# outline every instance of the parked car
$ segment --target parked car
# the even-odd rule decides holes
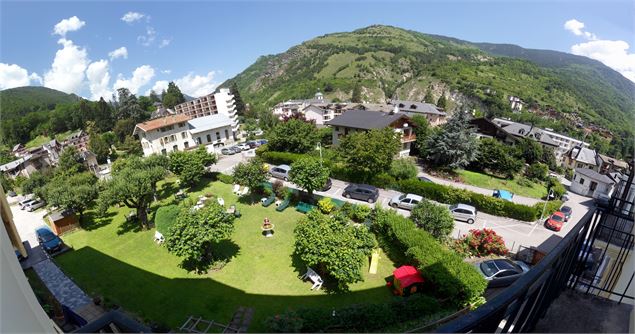
[[[563,206],[560,208],[560,212],[561,212],[564,214],[565,222],[569,221],[570,218],[572,213],[572,208],[568,206]]]
[[[13,197],[17,196],[16,192],[12,190],[10,190],[7,192],[7,196],[12,197]]]
[[[430,179],[424,176],[420,176],[418,177],[417,178],[417,179],[423,182],[428,182],[432,183],[433,181]]]
[[[522,261],[512,261],[508,259],[501,258],[501,259],[486,260],[475,264],[477,269],[488,282],[488,287],[502,287],[510,285],[524,274],[531,269]]]
[[[25,206],[25,210],[31,212],[35,211],[37,209],[45,206],[45,202],[41,200],[38,200],[31,202]]]
[[[331,189],[332,185],[332,180],[329,178],[327,178],[327,180],[325,184],[325,185],[319,190],[323,192],[325,191],[329,191],[327,190]]]
[[[273,177],[281,179],[288,181],[289,176],[289,172],[292,168],[288,165],[280,165],[278,166],[274,166],[271,168],[269,174]]]
[[[225,155],[232,155],[236,153],[233,149],[229,148],[222,148],[221,151],[222,154]]]
[[[408,210],[412,210],[417,204],[423,200],[421,196],[413,194],[401,194],[403,195],[398,195],[394,197],[390,200],[389,205],[395,208],[400,208]]]
[[[37,228],[35,232],[39,243],[44,250],[50,253],[61,250],[63,244],[61,239],[56,235],[47,227],[43,227]]]
[[[242,152],[242,149],[237,146],[232,146],[228,149],[231,149],[234,153],[238,153]]]
[[[27,199],[19,202],[19,207],[20,205],[21,210],[24,210],[26,206],[32,202],[36,201],[36,199],[30,198],[32,199]]]
[[[495,189],[492,196],[496,198],[498,198],[509,201],[512,201],[514,194],[508,191],[505,190]]]
[[[561,196],[561,200],[564,202],[568,201],[570,200],[570,196],[568,192],[566,192]]]
[[[258,143],[260,143],[260,145],[263,145],[268,143],[268,140],[264,139],[257,140]]]
[[[455,205],[450,206],[449,209],[453,216],[455,220],[464,221],[469,224],[473,224],[477,217],[477,211],[475,207],[465,204],[460,203]]]
[[[251,147],[246,143],[240,143],[242,144],[238,144],[237,147],[238,147],[243,151],[245,151],[251,149]]]
[[[247,141],[246,144],[252,149],[257,147],[260,146],[260,143],[256,142],[258,141],[252,140],[251,141]]]
[[[560,231],[565,221],[565,215],[561,212],[557,211],[559,212],[554,212],[545,222],[545,227],[548,229],[555,231]]]
[[[369,203],[374,203],[377,199],[379,195],[379,190],[375,187],[370,185],[360,184],[349,184],[344,190],[342,195],[347,198],[351,198],[359,200],[366,201]]]

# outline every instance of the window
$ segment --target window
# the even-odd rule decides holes
[[[168,154],[167,153],[166,149],[165,148],[161,150],[161,153],[164,155]]]
[[[184,147],[187,148],[189,148],[189,142],[187,141],[184,142]]]
[[[598,183],[597,185],[597,182],[591,181],[590,185],[590,189],[591,191],[595,191],[597,187]]]
[[[201,145],[202,143],[201,137],[197,137],[197,144]]]
[[[211,139],[211,135],[209,134],[207,134],[206,137],[208,143],[212,141]]]
[[[335,129],[335,131],[339,131],[339,127],[336,126]]]
[[[172,148],[173,151],[178,151],[178,146],[176,145],[175,144]]]
[[[225,138],[229,138],[229,133],[227,129],[225,129]]]
[[[221,138],[220,132],[216,132],[216,139],[218,140],[222,139]]]
[[[182,139],[185,139],[187,137],[187,133],[185,132],[183,132],[181,133]]]
[[[582,178],[581,177],[579,182],[582,186],[583,185],[585,180]]]

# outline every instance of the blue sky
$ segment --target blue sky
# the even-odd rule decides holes
[[[138,94],[144,94],[153,87],[159,89],[173,79],[189,95],[201,95],[243,70],[261,55],[279,53],[305,40],[332,32],[349,31],[373,24],[387,24],[422,32],[444,35],[472,41],[516,44],[527,48],[550,49],[590,56],[603,62],[635,81],[635,1],[496,2],[492,1],[400,2],[280,2],[258,1],[222,2],[210,1],[188,2],[12,2],[2,1],[0,5],[0,89],[31,84],[42,85],[92,98],[110,94],[116,88],[125,86]]]

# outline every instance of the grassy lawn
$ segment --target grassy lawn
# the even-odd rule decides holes
[[[34,138],[25,144],[25,147],[28,148],[32,148],[37,147],[49,142],[51,139],[50,137],[41,135],[38,135],[38,136]]]
[[[517,195],[539,199],[547,195],[546,187],[541,184],[533,182],[531,186],[525,186],[518,184],[516,180],[510,180],[499,178],[485,174],[465,170],[457,171],[464,183],[483,188],[492,189],[501,189],[510,191]]]
[[[235,203],[243,215],[235,221],[236,227],[231,241],[223,244],[223,252],[233,257],[222,270],[204,275],[189,273],[179,267],[180,260],[153,242],[154,230],[142,231],[125,223],[124,216],[131,210],[127,208],[112,208],[106,218],[87,217],[92,222],[83,229],[62,237],[74,250],[56,258],[57,263],[90,295],[99,295],[148,321],[162,324],[175,329],[184,323],[188,316],[193,315],[223,323],[229,323],[234,312],[241,306],[252,307],[255,312],[249,331],[265,331],[263,321],[266,317],[293,308],[308,307],[335,308],[355,303],[383,303],[395,298],[385,286],[384,278],[392,274],[393,264],[382,252],[377,275],[368,275],[368,264],[364,267],[365,281],[351,285],[348,293],[332,293],[325,291],[310,291],[311,283],[300,281],[299,276],[305,272],[305,266],[292,256],[294,239],[293,230],[297,221],[302,215],[290,207],[281,213],[275,211],[275,205],[265,208],[259,204],[241,203],[231,192],[231,185],[214,182],[190,194],[193,199],[204,193],[210,193],[224,198],[226,206]],[[161,201],[152,208],[171,203],[176,187],[171,179],[160,185]],[[263,218],[268,216],[275,227],[274,238],[263,238],[260,228]]]

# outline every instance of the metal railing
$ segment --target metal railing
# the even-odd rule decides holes
[[[620,304],[624,298],[634,299],[627,294],[635,273],[623,272],[623,266],[633,248],[633,204],[631,188],[633,181],[632,162],[631,168],[613,195],[608,208],[590,210],[556,247],[539,262],[533,268],[505,290],[475,310],[437,329],[440,333],[495,332],[529,332],[533,330],[540,319],[544,317],[551,303],[566,289],[574,289],[582,293],[591,293],[614,300]],[[614,291],[621,274],[630,279],[623,292]],[[593,266],[588,269],[589,257],[594,257]],[[614,258],[607,262],[609,247]],[[595,247],[596,240],[603,245],[603,249]],[[599,257],[591,253],[601,254]]]

